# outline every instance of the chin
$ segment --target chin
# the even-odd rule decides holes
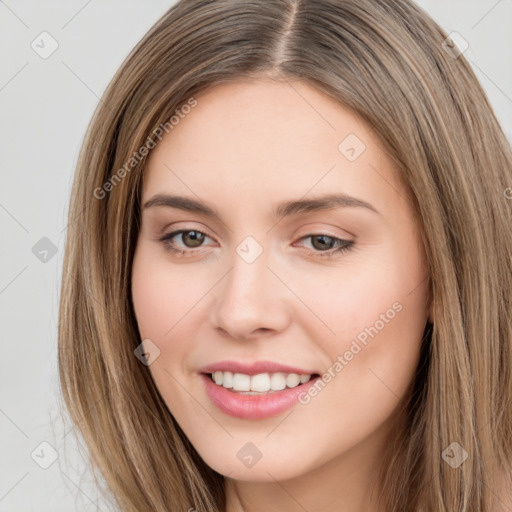
[[[258,454],[257,449],[249,443],[244,443],[240,449],[237,442],[237,448],[231,452],[227,450],[220,453],[199,454],[208,466],[221,475],[235,480],[257,482],[270,482],[281,481],[295,478],[307,473],[313,469],[313,460],[310,465],[304,459],[303,450],[297,450],[292,454],[283,454],[276,452],[271,455]]]

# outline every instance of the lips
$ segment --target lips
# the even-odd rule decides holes
[[[200,370],[205,387],[206,393],[212,402],[224,413],[234,417],[246,419],[261,419],[278,415],[296,404],[301,393],[305,393],[309,387],[313,385],[319,377],[318,372],[270,361],[243,362],[231,361],[223,361],[205,367]]]

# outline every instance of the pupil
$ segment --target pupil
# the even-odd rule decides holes
[[[331,239],[332,241],[332,237],[330,237],[322,235],[318,235],[313,237],[313,245],[315,245],[315,240],[320,240]],[[325,244],[325,242],[322,242],[318,248],[323,249],[324,249],[327,247],[325,246],[330,244]],[[331,248],[329,247],[328,247],[326,248]]]
[[[204,235],[196,231],[189,231],[184,234],[192,239],[192,246],[195,247],[200,245],[204,237]]]

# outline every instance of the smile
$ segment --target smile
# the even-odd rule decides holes
[[[288,374],[280,372],[272,373],[262,373],[255,375],[219,371],[215,371],[211,375],[212,380],[219,386],[230,389],[234,392],[240,392],[244,394],[258,394],[281,391],[287,388],[294,388],[309,381],[312,375],[306,374],[288,373]]]
[[[206,395],[214,406],[223,413],[236,418],[252,420],[263,419],[279,415],[297,404],[299,395],[306,392],[320,378],[319,374],[303,369],[268,361],[245,362],[224,361],[200,369],[200,376],[204,383]]]

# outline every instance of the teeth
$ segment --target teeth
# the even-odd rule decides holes
[[[262,374],[255,375],[251,377],[251,383],[250,385],[251,391],[264,392],[271,390],[271,380],[269,374],[264,373]]]
[[[286,383],[287,387],[292,388],[298,386],[300,383],[300,376],[296,374],[289,374],[286,378]]]
[[[229,372],[221,372],[219,373],[223,373],[223,380],[222,385],[226,388],[231,389],[229,388],[233,388],[233,373]]]
[[[237,373],[235,373],[233,377],[233,389],[237,391],[250,391],[251,389],[251,377],[248,375]]]
[[[270,381],[271,389],[274,390],[281,390],[285,389],[286,385],[286,378],[285,374],[281,373],[275,373],[270,377]]]
[[[212,379],[216,384],[232,390],[252,394],[264,393],[270,391],[278,391],[283,390],[287,387],[292,388],[305,383],[311,379],[311,375],[291,373],[287,374],[279,372],[271,374],[267,373],[263,373],[251,376],[245,374],[219,371],[215,371],[212,375]]]
[[[311,375],[301,375],[300,378],[300,383],[303,384],[309,381],[311,377]]]

